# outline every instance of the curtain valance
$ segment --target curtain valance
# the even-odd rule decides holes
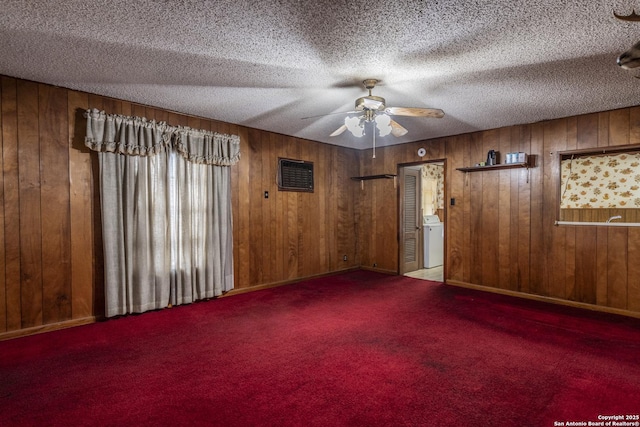
[[[230,166],[237,163],[240,157],[240,138],[236,135],[231,135],[179,126],[171,126],[164,122],[159,122],[141,117],[108,114],[97,109],[88,109],[84,115],[87,119],[85,145],[94,151],[115,153],[138,156],[153,156],[171,146],[187,160],[194,163],[221,166]]]

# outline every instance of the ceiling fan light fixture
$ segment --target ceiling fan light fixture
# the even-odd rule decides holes
[[[385,99],[381,97],[375,96],[370,95],[370,96],[361,97],[356,100],[355,105],[356,110],[360,111],[365,110],[372,110],[381,111],[385,109]]]
[[[382,137],[386,136],[390,134],[392,130],[391,122],[391,118],[386,114],[382,114],[375,117],[376,126],[379,132],[379,136]]]
[[[362,137],[364,134],[364,130],[363,121],[358,117],[346,117],[344,122],[346,127],[354,136],[358,137]]]

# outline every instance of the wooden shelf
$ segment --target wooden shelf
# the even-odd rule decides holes
[[[518,168],[529,168],[530,166],[528,162],[519,163],[501,164],[486,166],[479,166],[458,168],[456,169],[463,172],[474,172],[492,170],[496,170]]]
[[[360,181],[361,185],[361,189],[364,190],[364,181],[366,180],[383,179],[393,179],[394,181],[394,189],[396,186],[396,175],[394,174],[382,174],[378,175],[372,175],[355,177],[351,177],[352,180]]]
[[[379,175],[372,175],[355,177],[351,177],[352,180],[360,181],[376,179],[391,179],[396,177],[396,175],[390,174],[381,174]]]

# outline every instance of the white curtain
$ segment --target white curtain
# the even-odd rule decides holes
[[[233,288],[233,255],[230,167],[239,160],[239,137],[181,127],[172,127],[163,122],[148,121],[143,118],[107,114],[94,109],[86,111],[87,125],[86,145],[99,153],[100,181],[104,248],[106,317],[140,312],[217,296]]]

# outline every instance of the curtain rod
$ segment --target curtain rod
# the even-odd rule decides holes
[[[589,222],[567,221],[555,221],[554,226],[564,225],[585,226],[585,225],[598,226],[605,226],[610,227],[608,226],[621,227],[640,227],[640,223],[634,223],[612,222]]]
[[[582,149],[561,151],[555,152],[549,152],[550,156],[551,155],[557,154],[561,156],[569,157],[572,155],[604,154],[611,153],[618,153],[625,152],[640,151],[640,144],[635,144],[633,145],[624,145],[596,147]]]

